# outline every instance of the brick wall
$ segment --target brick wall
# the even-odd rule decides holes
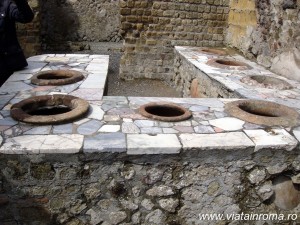
[[[121,32],[125,40],[124,45],[124,54],[121,61],[120,70],[120,77],[126,79],[143,78],[147,78],[169,80],[173,73],[174,55],[173,47],[177,45],[202,46],[222,46],[224,39],[224,31],[226,27],[228,14],[228,0],[185,0],[181,1],[175,0],[153,1],[146,1],[120,0],[121,27]]]

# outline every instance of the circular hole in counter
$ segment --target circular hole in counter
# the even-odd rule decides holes
[[[10,112],[13,119],[26,123],[35,124],[61,124],[71,122],[76,120],[85,116],[89,109],[89,103],[82,99],[69,95],[45,95],[43,96],[38,96],[29,98],[22,101],[13,105]]]
[[[207,65],[217,68],[229,70],[249,70],[253,68],[249,65],[243,62],[231,60],[225,59],[211,59],[207,61]]]
[[[75,83],[84,79],[84,77],[82,73],[78,71],[72,70],[50,70],[48,71],[42,71],[35,74],[33,76],[31,79],[31,83],[37,85],[41,86],[52,85],[54,86],[71,84]]]
[[[286,90],[291,89],[294,87],[286,81],[285,80],[274,77],[269,76],[257,75],[253,75],[251,76],[247,76],[241,79],[241,82],[251,86],[255,86],[263,88],[281,90]]]
[[[173,103],[163,102],[153,102],[141,106],[139,109],[140,114],[146,117],[154,120],[158,120],[168,122],[172,122],[181,121],[189,119],[192,115],[190,111],[187,109],[178,105]]]
[[[272,102],[257,100],[239,100],[235,101],[225,104],[225,112],[232,116],[242,120],[248,122],[261,125],[270,126],[278,126],[291,127],[299,124],[299,115],[297,111],[287,106]]]

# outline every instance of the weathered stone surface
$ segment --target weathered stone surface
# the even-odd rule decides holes
[[[136,204],[134,202],[123,199],[121,199],[120,202],[124,208],[132,211],[137,210],[139,206]]]
[[[164,173],[164,171],[158,168],[152,168],[148,170],[147,169],[146,176],[144,179],[144,181],[145,183],[150,185],[162,180]]]
[[[133,224],[140,224],[141,223],[141,219],[140,216],[141,218],[141,213],[139,212],[135,213],[134,213],[131,218]]]
[[[261,188],[260,186],[257,192],[258,196],[260,197],[262,201],[265,201],[269,199],[273,196],[274,192],[273,188],[271,184],[264,184]]]
[[[216,181],[212,181],[214,182],[210,183],[207,189],[207,194],[211,196],[216,195],[218,192],[220,188],[220,184]]]
[[[109,214],[110,222],[113,224],[118,224],[126,219],[127,215],[124,211],[120,211],[118,212],[112,212]]]
[[[248,177],[249,181],[253,184],[257,184],[264,180],[265,179],[267,175],[265,170],[256,168],[257,169],[252,170],[249,174]]]
[[[103,221],[104,220],[100,217],[102,216],[100,215],[95,211],[93,209],[89,209],[86,213],[88,215],[90,215],[90,222],[92,225],[96,225]]]
[[[96,184],[92,185],[91,185],[87,187],[84,191],[84,195],[85,195],[87,199],[91,200],[96,198],[101,195],[101,193],[100,186]]]
[[[161,210],[157,209],[147,215],[145,218],[145,221],[150,224],[157,224],[155,225],[165,224],[166,217]]]
[[[141,203],[141,204],[145,209],[149,210],[149,211],[153,209],[154,205],[150,199],[144,199]]]
[[[150,189],[146,192],[147,195],[152,196],[161,196],[159,197],[165,196],[169,196],[174,194],[174,192],[171,187],[166,186],[162,185],[163,186],[157,186]]]
[[[161,208],[169,212],[175,212],[178,205],[179,205],[179,201],[180,200],[171,198],[169,199],[162,199],[158,201]]]
[[[269,174],[273,175],[275,174],[279,174],[287,169],[287,164],[283,163],[279,163],[271,166],[266,167],[267,170]]]

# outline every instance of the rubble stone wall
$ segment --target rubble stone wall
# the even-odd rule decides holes
[[[124,47],[124,54],[121,61],[120,70],[120,77],[125,79],[144,78],[142,77],[157,79],[168,80],[174,74],[174,54],[173,47],[177,45],[202,46],[223,46],[224,32],[226,28],[228,13],[228,0],[188,0],[180,1],[174,0],[146,1],[120,0],[121,27],[121,32],[125,40]]]
[[[174,73],[169,82],[169,84],[175,88],[181,93],[182,97],[187,97],[208,98],[242,98],[238,94],[230,90],[226,89],[226,87],[217,81],[213,80],[206,74],[200,70],[181,55],[174,50],[175,52],[174,69]]]
[[[43,45],[43,49],[47,49],[64,50],[65,47],[67,50],[77,43],[79,50],[86,46],[80,42],[100,42],[104,41],[117,42],[121,40],[119,33],[119,13],[118,0],[96,0],[98,1],[90,0],[86,1],[70,0],[65,0],[63,1],[41,1],[41,36]]]
[[[119,16],[120,18],[118,0],[99,0],[95,1],[91,0],[86,1],[70,0],[56,1],[52,0],[50,1],[28,0],[29,3],[35,13],[35,19],[30,24],[17,24],[18,32],[18,36],[21,44],[27,57],[38,54],[43,51],[75,51],[87,49],[89,42],[120,42],[122,39],[119,33],[120,23]]]
[[[201,221],[198,216],[207,213],[224,213],[230,215],[241,213],[248,214],[252,213],[263,214],[273,213],[298,215],[298,222],[300,222],[300,197],[299,180],[293,178],[300,172],[300,158],[299,148],[289,152],[285,151],[265,149],[252,155],[245,149],[234,151],[226,150],[210,150],[205,152],[192,149],[179,155],[133,156],[128,156],[120,154],[93,154],[61,155],[55,154],[49,155],[0,155],[0,224],[65,224],[70,225],[125,224],[178,224],[182,225],[199,224],[219,224],[220,221]],[[275,224],[282,224],[282,221],[271,221]],[[279,185],[283,192],[276,191]],[[285,196],[286,191],[290,196]]]
[[[226,36],[226,41],[229,45],[237,48],[247,56],[247,57],[255,59],[261,64],[266,67],[281,75],[291,79],[300,80],[299,69],[300,71],[300,50],[299,46],[300,40],[300,0],[294,0],[289,1],[281,0],[272,1],[266,0],[261,1],[255,0],[230,0],[230,9],[228,23],[229,27]]]

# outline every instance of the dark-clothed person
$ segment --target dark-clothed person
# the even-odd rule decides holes
[[[25,23],[31,22],[34,16],[34,14],[31,9],[26,0],[0,0],[0,86],[6,81],[13,72],[22,69],[28,65],[25,57],[17,38],[16,31],[16,22]]]

